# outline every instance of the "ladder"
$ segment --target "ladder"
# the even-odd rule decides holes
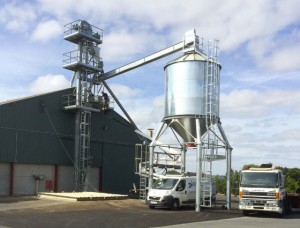
[[[140,183],[139,198],[141,200],[146,200],[147,191],[148,181],[148,176],[144,175],[140,175]]]
[[[208,125],[214,124],[216,116],[217,118],[220,110],[217,110],[218,105],[217,104],[219,101],[219,73],[218,54],[218,50],[217,41],[213,40],[209,40],[208,43],[206,66],[205,98],[206,105],[205,109],[206,115],[206,125],[210,126]]]
[[[82,110],[80,114],[80,146],[78,162],[79,183],[79,188],[84,191],[87,191],[88,183],[88,176],[90,165],[90,159],[91,161],[90,152],[90,141],[91,121],[91,112]]]
[[[147,190],[148,186],[149,168],[149,155],[148,146],[143,144],[136,144],[135,149],[135,173],[139,175],[140,178],[139,183],[139,199],[141,200],[145,200],[146,198]]]
[[[201,189],[202,198],[201,207],[211,207],[213,199],[212,198],[213,193],[212,166],[212,162],[216,153],[215,148],[217,148],[217,141],[216,137],[213,132],[214,126],[217,122],[219,110],[217,110],[219,99],[219,93],[218,89],[219,79],[218,51],[217,41],[213,40],[209,40],[207,46],[207,52],[205,86],[205,103],[206,101],[205,110],[205,122],[207,131],[203,138],[204,146],[202,152],[202,156],[201,160],[202,166]]]
[[[201,160],[202,164],[202,168],[201,187],[201,191],[202,199],[201,206],[204,207],[211,207],[213,199],[212,198],[213,193],[212,174],[212,162],[214,154],[214,139],[211,138],[210,132],[207,132],[206,139],[204,142],[204,147],[202,151],[203,152],[203,156]]]

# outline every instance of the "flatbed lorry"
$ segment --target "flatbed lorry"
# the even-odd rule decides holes
[[[285,176],[281,170],[277,169],[273,169],[270,167],[265,168],[251,168],[248,170],[243,170],[240,177],[239,196],[239,209],[243,211],[243,215],[248,215],[253,212],[272,212],[280,214],[282,216],[292,211],[292,208],[300,208],[300,194],[294,193],[287,193],[285,189]]]

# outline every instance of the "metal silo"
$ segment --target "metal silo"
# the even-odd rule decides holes
[[[197,136],[195,122],[196,118],[200,119],[201,131],[201,136],[206,132],[208,127],[218,121],[219,115],[219,73],[221,68],[220,64],[216,62],[216,60],[204,54],[196,52],[190,52],[172,61],[165,66],[165,78],[166,82],[165,103],[165,109],[164,122],[177,132],[181,136],[185,142],[194,142]]]

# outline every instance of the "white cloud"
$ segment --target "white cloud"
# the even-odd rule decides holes
[[[8,30],[15,32],[22,32],[26,31],[30,28],[31,24],[37,16],[35,7],[31,4],[27,3],[28,2],[17,3],[14,1],[5,4],[1,6],[0,11],[0,24],[4,25],[4,27]]]
[[[127,86],[126,86],[119,84],[110,84],[109,86],[112,90],[113,92],[114,90],[118,98],[119,97],[123,99],[134,98],[135,98],[141,95],[142,92],[141,89],[133,89]]]
[[[70,86],[70,82],[62,75],[55,75],[48,74],[48,75],[39,77],[32,82],[29,87],[29,90],[31,94],[38,94],[67,88]]]
[[[257,64],[267,69],[280,70],[289,70],[298,69],[298,60],[286,62],[286,58],[297,53],[298,48],[292,49],[300,40],[285,39],[289,45],[277,50],[279,45],[272,45],[274,40],[287,26],[292,25],[300,21],[298,10],[300,6],[300,2],[296,0],[279,1],[270,0],[254,2],[250,0],[233,0],[220,3],[218,0],[206,1],[190,0],[186,1],[174,0],[166,0],[160,3],[129,0],[125,2],[120,0],[114,1],[100,1],[96,6],[92,0],[74,2],[70,0],[65,1],[55,0],[44,0],[39,2],[42,10],[59,18],[65,18],[64,15],[75,15],[79,18],[83,17],[98,26],[104,28],[104,42],[102,55],[106,61],[116,62],[131,58],[135,55],[150,49],[154,51],[181,41],[185,31],[195,28],[201,37],[220,40],[221,51],[230,52],[249,42],[251,46],[248,51],[254,57]],[[260,45],[255,46],[251,44],[262,39],[266,46]],[[263,54],[271,51],[272,55],[268,57]],[[255,52],[263,52],[259,56]],[[164,42],[163,46],[158,43]],[[268,47],[273,48],[268,51]],[[155,34],[155,38],[151,34]]]
[[[300,90],[294,91],[275,90],[265,91],[259,91],[246,89],[244,90],[233,90],[227,94],[221,94],[221,115],[226,117],[245,118],[255,118],[273,114],[278,113],[286,112],[294,115],[299,114],[300,108],[298,108],[298,104],[300,99]]]
[[[134,89],[130,87],[118,84],[109,84],[110,88],[111,88],[118,99],[129,114],[140,130],[146,132],[149,127],[156,128],[163,117],[164,113],[164,95],[156,96],[157,97],[149,96],[144,96],[142,89]],[[121,111],[115,103],[115,110],[122,115]]]
[[[264,66],[268,69],[274,71],[278,71],[282,72],[283,71],[287,71],[300,70],[300,58],[299,60],[300,44],[298,43],[296,44],[291,44],[287,46],[279,48],[269,57],[266,57],[264,61],[262,59],[261,64]]]
[[[50,20],[48,21],[42,22],[37,25],[31,36],[31,39],[34,41],[39,41],[43,42],[48,41],[54,38],[60,37],[62,34],[62,26],[58,21],[54,20]]]
[[[102,55],[105,61],[112,62],[118,62],[127,60],[126,64],[129,61],[136,60],[138,55],[142,57],[146,57],[140,54],[147,52],[150,45],[161,46],[159,40],[146,28],[130,30],[125,27],[119,30],[118,29],[113,31],[108,34],[104,35],[103,48]]]
[[[28,92],[25,87],[19,84],[17,84],[13,86],[11,86],[11,84],[0,83],[0,103],[19,98],[23,97],[28,96]]]
[[[263,38],[251,40],[249,43],[248,48],[249,53],[255,58],[255,61],[258,66],[266,69],[272,72],[286,72],[298,70],[300,69],[300,62],[298,56],[300,49],[300,44],[299,46],[300,38],[300,31],[297,27],[288,32],[279,36],[275,36],[270,39]]]

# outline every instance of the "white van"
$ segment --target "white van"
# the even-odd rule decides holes
[[[185,176],[175,176],[170,175],[168,176],[161,176],[159,179],[155,180],[152,187],[149,191],[147,195],[147,202],[148,206],[152,209],[156,207],[167,207],[173,209],[177,209],[182,206],[195,206],[196,200],[196,176],[189,177]],[[216,185],[213,179],[212,186],[212,190],[211,199],[214,203],[216,196]],[[202,188],[210,183],[205,184],[202,183],[201,186]]]

